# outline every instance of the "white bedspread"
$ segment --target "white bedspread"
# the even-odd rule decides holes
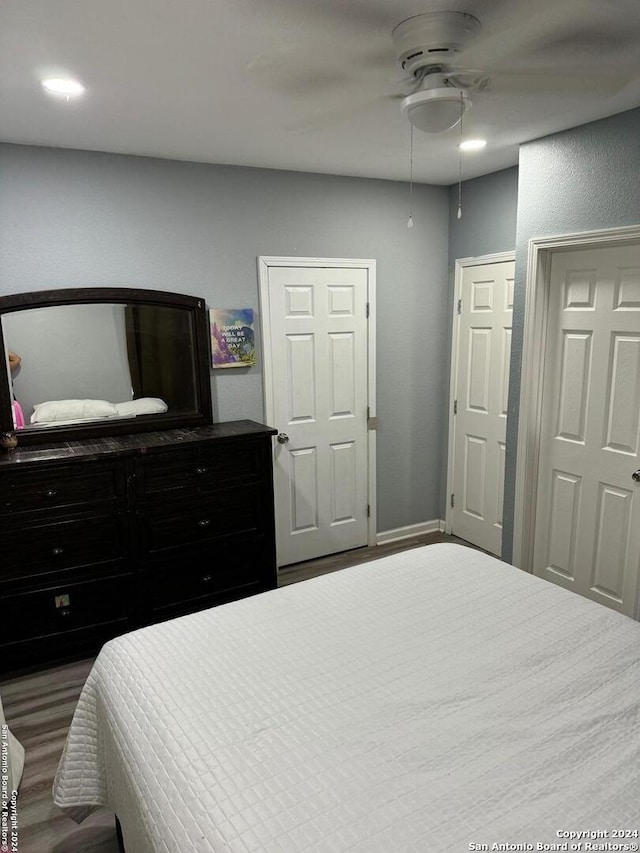
[[[435,544],[131,633],[104,646],[81,696],[54,785],[54,801],[79,820],[92,805],[109,805],[121,817],[127,853],[431,853],[480,849],[472,844],[564,843],[556,832],[608,831],[608,842],[638,843],[638,839],[612,839],[613,830],[640,830],[640,624],[468,548]]]

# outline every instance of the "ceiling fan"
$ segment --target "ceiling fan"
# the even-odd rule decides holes
[[[475,99],[505,95],[567,94],[613,95],[636,77],[640,61],[637,46],[640,40],[640,13],[626,0],[538,0],[525,6],[511,1],[502,4],[486,29],[475,14],[458,9],[429,11],[406,18],[392,27],[390,42],[393,46],[395,58],[404,75],[391,93],[387,84],[380,85],[379,71],[389,72],[386,50],[383,63],[378,58],[362,72],[353,56],[324,58],[321,50],[270,52],[249,64],[248,71],[274,89],[311,99],[315,107],[304,119],[288,126],[292,130],[314,130],[349,118],[357,108],[387,98],[400,99],[401,113],[418,129],[428,133],[441,133],[455,126]],[[362,13],[363,41],[374,26],[381,28],[383,15],[375,16],[370,9]],[[334,0],[316,0],[313,11],[339,12],[345,8]],[[349,12],[358,15],[357,7]]]
[[[393,29],[392,38],[398,63],[407,74],[417,81],[414,90],[402,98],[401,112],[417,129],[430,133],[440,133],[455,126],[472,103],[472,94],[489,89],[496,92],[516,92],[522,94],[558,92],[565,94],[587,90],[593,94],[610,94],[622,88],[630,80],[630,75],[618,72],[613,74],[599,71],[593,62],[590,69],[568,70],[561,68],[545,68],[536,55],[544,45],[551,46],[568,24],[575,36],[580,20],[575,18],[576,4],[554,4],[550,20],[538,9],[535,20],[529,23],[524,31],[520,26],[512,30],[506,45],[503,41],[504,33],[483,36],[480,20],[469,13],[453,11],[426,12],[404,20]],[[521,52],[532,51],[535,65],[521,70],[516,67],[501,69],[500,64],[514,58],[515,45]],[[580,33],[574,40],[574,51],[580,40]],[[601,36],[600,47],[605,43]]]
[[[456,76],[458,65],[457,56],[481,29],[480,21],[469,13],[441,11],[414,16],[399,23],[392,31],[392,38],[398,62],[403,70],[415,83],[409,93],[401,95],[401,112],[416,128],[428,133],[438,133],[449,129],[459,122],[464,111],[471,106],[471,91],[485,89],[489,78],[480,72],[476,73],[463,72],[463,76]]]

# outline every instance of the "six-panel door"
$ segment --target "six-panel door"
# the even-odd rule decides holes
[[[557,253],[553,255],[546,346],[534,561],[534,573],[629,615],[633,615],[640,557],[640,485],[632,478],[639,465],[640,399],[640,246]]]
[[[274,424],[281,433],[281,443],[275,445],[274,468],[278,562],[280,566],[367,544],[367,298],[368,276],[366,268],[270,267],[268,289],[271,340],[266,344],[271,347]]]
[[[454,429],[453,505],[451,513],[452,533],[498,556],[501,552],[507,405],[508,396],[514,276],[514,261],[503,261],[464,268],[462,279],[456,379],[457,412]]]

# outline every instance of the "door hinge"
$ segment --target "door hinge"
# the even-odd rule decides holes
[[[450,500],[450,504],[451,508],[454,508],[455,504],[455,502],[454,497],[455,499],[454,493],[451,493]]]
[[[366,304],[366,318],[369,318],[370,314],[370,304],[368,301]]]
[[[367,517],[369,518],[371,514],[371,508],[369,503],[367,506]]]
[[[457,314],[459,315],[461,314],[462,302],[462,298],[458,299],[457,308]]]
[[[370,417],[370,408],[371,407],[367,406],[367,430],[377,430],[378,421],[377,417]]]
[[[458,407],[458,401],[456,400],[454,400],[454,415],[457,415]]]

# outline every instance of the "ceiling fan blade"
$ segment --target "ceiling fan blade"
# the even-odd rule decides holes
[[[573,66],[579,63],[590,66],[592,72],[595,61],[599,70],[611,63],[618,68],[621,62],[639,64],[640,52],[640,20],[634,27],[630,20],[610,20],[605,27],[593,22],[579,22],[569,31],[550,34],[535,52],[535,61],[555,60],[567,57]]]
[[[394,72],[395,62],[389,34],[385,32],[385,38],[352,39],[346,34],[330,36],[318,35],[311,39],[289,42],[267,50],[245,65],[245,72],[260,85],[279,93],[297,95],[318,93],[324,90],[342,92],[351,81],[371,80],[371,90],[375,91],[376,84],[383,85]]]
[[[521,4],[502,5],[499,12],[487,26],[486,32],[481,32],[468,47],[459,52],[455,58],[455,67],[460,68],[481,68],[488,72],[493,69],[502,67],[508,61],[538,49],[550,35],[557,36],[571,30],[585,7],[596,7],[595,0],[535,0],[524,13]]]
[[[315,109],[307,112],[299,119],[293,120],[285,125],[285,130],[294,133],[306,133],[318,131],[350,120],[354,117],[365,112],[372,107],[385,103],[395,102],[406,97],[406,93],[391,91],[380,94],[374,94],[362,90],[354,95],[351,91],[346,98],[343,94],[340,99],[325,107],[320,105]]]
[[[353,69],[336,63],[323,62],[309,52],[308,46],[297,44],[288,44],[266,52],[257,57],[246,66],[246,71],[258,84],[277,92],[290,95],[312,95],[322,91],[339,89],[353,77]]]
[[[270,19],[276,22],[282,41],[271,46],[266,41],[265,51],[245,66],[246,73],[259,83],[275,91],[288,94],[312,94],[325,89],[341,92],[349,79],[382,72],[393,73],[395,62],[390,33],[396,21],[397,14],[387,0],[290,0],[270,0],[273,7]]]
[[[244,70],[257,84],[291,100],[312,99],[312,112],[286,126],[291,132],[307,132],[341,121],[344,113],[346,117],[361,103],[368,104],[378,99],[390,96],[404,97],[416,88],[416,79],[400,72],[390,54],[391,37],[385,33],[384,61],[376,62],[376,41],[366,38],[366,51],[360,42],[347,51],[350,41],[342,42],[338,50],[337,38],[329,42],[323,37],[317,37],[312,41],[294,42],[269,50],[252,60]]]
[[[492,74],[486,87],[488,91],[498,94],[545,95],[557,94],[561,96],[573,95],[578,96],[598,96],[602,97],[616,94],[630,84],[638,80],[638,75],[595,73],[567,73],[534,71],[514,71]]]
[[[308,113],[303,118],[291,122],[285,125],[285,130],[291,133],[303,134],[319,131],[341,123],[348,120],[354,115],[363,111],[381,99],[371,98],[367,100],[345,101],[331,108],[319,108]]]
[[[366,28],[383,29],[388,35],[397,18],[397,14],[388,0],[321,0],[271,0],[281,6],[287,15],[299,25],[328,26],[335,30],[343,26],[355,27],[360,33]]]

